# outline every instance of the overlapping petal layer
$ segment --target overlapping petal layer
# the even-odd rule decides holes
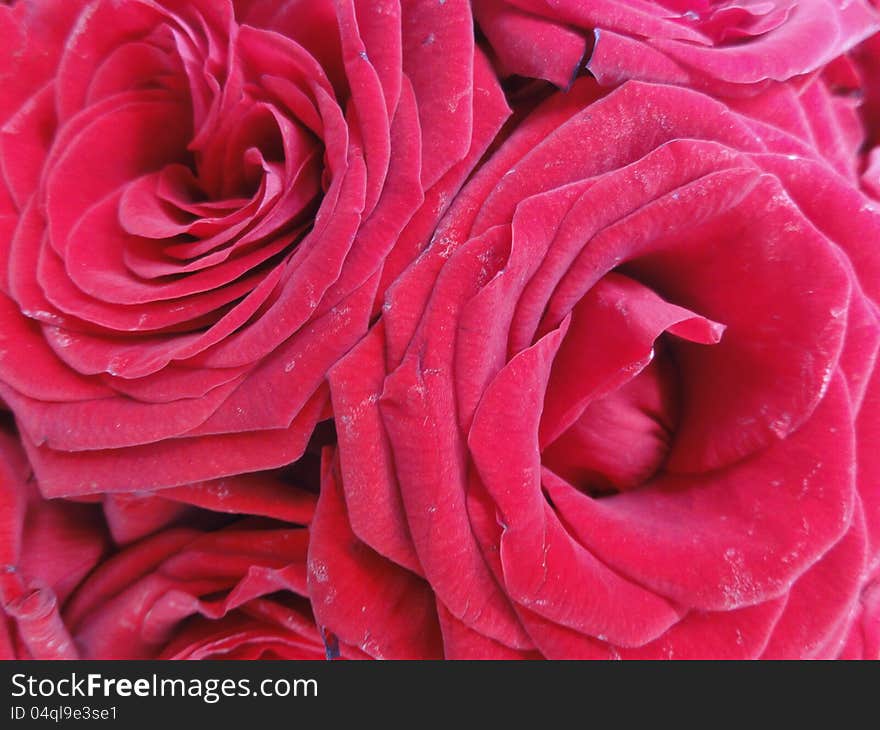
[[[866,0],[629,1],[500,0],[17,0],[0,8],[0,658],[556,658],[880,658],[880,461],[880,286],[876,8]]]
[[[0,658],[64,659],[228,658],[323,659],[327,650],[305,594],[307,545],[316,499],[283,472],[265,472],[159,491],[151,495],[107,495],[101,504],[79,504],[61,499],[45,500],[38,492],[23,451],[10,430],[0,433],[0,493],[3,499],[3,524],[0,532],[2,571],[0,582]],[[343,647],[341,654],[349,659],[363,656],[355,647]]]
[[[877,411],[868,404],[880,337],[876,288],[878,211],[805,135],[770,118],[771,103],[757,99],[738,112],[701,93],[669,86],[629,83],[606,96],[586,78],[565,94],[552,97],[522,122],[464,190],[435,232],[431,245],[389,290],[379,325],[330,372],[330,385],[338,427],[338,466],[326,471],[310,553],[311,585],[334,595],[332,611],[316,604],[317,620],[338,635],[377,635],[378,627],[356,614],[354,585],[376,582],[395,586],[422,638],[439,622],[447,655],[458,657],[833,657],[840,653],[876,561],[876,468],[857,453],[876,430]],[[359,560],[332,562],[347,521]],[[813,119],[807,93],[789,97],[804,119]],[[422,650],[413,642],[393,645],[403,656]],[[427,586],[436,595],[436,608],[420,602]]]
[[[467,3],[288,2],[279,4],[135,0],[123,10],[109,0],[67,2],[25,3],[2,9],[6,74],[14,80],[0,110],[3,226],[0,331],[16,345],[0,362],[0,392],[15,413],[44,495],[58,496],[157,489],[285,465],[299,458],[317,422],[329,415],[325,371],[366,332],[381,281],[417,253],[399,242],[430,227],[486,148],[509,112],[499,86],[475,42]]]
[[[679,0],[609,0],[585,3],[572,0],[474,0],[475,15],[499,60],[501,73],[545,79],[564,89],[586,69],[605,86],[632,80],[675,83],[712,92],[735,95],[750,93],[771,81],[782,81],[821,68],[878,29],[878,16],[870,3],[833,0],[700,0],[692,3]]]

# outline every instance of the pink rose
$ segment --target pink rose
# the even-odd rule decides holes
[[[502,72],[544,79],[566,88],[581,71],[588,70],[602,85],[614,85],[630,79],[683,84],[722,93],[738,94],[769,80],[781,81],[818,69],[878,29],[878,15],[865,0],[702,0],[696,3],[679,0],[605,0],[584,3],[577,0],[474,0],[475,17],[496,53]]]
[[[339,448],[328,456],[309,549],[309,586],[317,621],[342,642],[376,656],[607,658],[803,658],[876,653],[876,572],[880,555],[880,469],[875,446],[880,426],[880,378],[874,366],[880,342],[880,210],[834,167],[835,154],[816,152],[814,131],[836,129],[820,112],[798,85],[734,109],[693,90],[630,81],[606,96],[591,79],[582,79],[566,94],[555,94],[519,125],[457,198],[423,255],[389,290],[378,325],[329,372]]]
[[[213,0],[27,0],[0,9],[0,69],[5,93],[0,108],[0,273],[0,394],[14,413],[41,489],[47,497],[153,489],[281,466],[299,458],[317,422],[330,414],[325,371],[365,333],[381,288],[406,265],[509,112],[489,64],[475,47],[469,6],[460,0],[443,3],[413,0],[398,6],[357,0],[276,2]]]

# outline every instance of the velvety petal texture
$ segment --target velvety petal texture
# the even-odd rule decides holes
[[[150,495],[106,495],[101,503],[82,504],[61,499],[45,500],[37,491],[25,456],[9,428],[0,433],[0,490],[2,497],[0,604],[2,608],[0,659],[324,659],[327,651],[307,598],[306,552],[317,498],[292,470],[264,472],[162,490]],[[339,653],[344,658],[361,658],[358,648],[343,646]]]
[[[79,657],[78,649],[61,615],[61,609],[77,586],[95,567],[111,546],[98,506],[44,500],[37,490],[29,464],[14,432],[7,426],[0,429],[0,611],[0,659],[20,658],[33,659],[67,659]]]
[[[339,636],[371,636],[361,649],[379,657],[377,626],[357,613],[352,585],[380,584],[413,607],[430,585],[437,608],[412,608],[410,615],[441,630],[445,655],[460,658],[832,658],[848,651],[870,653],[876,561],[877,470],[858,452],[876,431],[880,412],[870,401],[880,334],[877,301],[880,211],[857,190],[855,173],[819,143],[814,93],[830,95],[829,87],[799,84],[732,108],[702,93],[673,86],[629,82],[607,95],[592,79],[581,79],[565,94],[554,94],[519,124],[459,195],[425,252],[389,289],[379,324],[329,372],[339,445],[325,476],[316,514],[328,524],[312,536],[309,569],[313,597],[348,597],[341,608],[316,610],[320,622]],[[426,628],[396,647],[398,657],[425,651]],[[331,556],[352,539],[359,545],[357,563]],[[390,616],[385,640],[405,641]]]
[[[0,659],[880,659],[880,10],[872,0],[0,0]]]
[[[615,85],[631,79],[680,84],[716,93],[737,94],[750,93],[771,81],[782,81],[819,69],[878,29],[879,16],[868,0],[646,0],[474,0],[475,15],[496,56],[501,73],[544,79],[566,89],[577,76],[587,70],[603,85]]]
[[[325,372],[366,333],[393,248],[395,269],[407,265],[419,246],[396,246],[410,227],[412,240],[433,227],[444,207],[491,141],[509,112],[499,85],[476,43],[467,2],[260,2],[189,0],[134,0],[121,7],[114,0],[31,0],[0,9],[5,93],[0,110],[0,221],[0,336],[12,343],[0,360],[0,395],[13,411],[43,494],[51,497],[153,490],[284,466],[299,458],[330,405]]]

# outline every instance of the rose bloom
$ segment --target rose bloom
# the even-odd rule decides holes
[[[819,112],[801,86],[786,86],[735,110],[700,92],[632,81],[607,94],[592,79],[581,79],[567,94],[555,94],[522,122],[459,195],[424,254],[389,290],[378,325],[329,372],[339,443],[328,456],[309,549],[309,587],[317,620],[344,643],[376,656],[444,656],[450,658],[877,658],[880,539],[880,377],[875,367],[880,337],[880,209],[860,192],[848,156],[850,128]],[[816,139],[832,139],[837,146],[817,152]]]
[[[509,113],[488,61],[475,47],[468,3],[408,2],[211,0],[24,0],[0,9],[0,70],[4,91],[0,107],[0,339],[0,395],[13,411],[43,494],[53,496],[154,489],[286,465],[300,456],[317,422],[330,414],[325,371],[366,332],[378,291],[404,267]]]
[[[877,14],[865,0],[795,0],[703,4],[494,0],[22,0],[0,4],[0,601],[0,658],[880,658],[880,413],[880,217],[870,149],[878,143],[872,85]]]
[[[474,0],[475,17],[496,53],[501,72],[545,79],[564,88],[585,68],[603,85],[613,85],[629,79],[678,83],[719,93],[741,94],[767,84],[769,80],[781,81],[818,69],[878,29],[878,15],[866,0],[592,0]]]
[[[315,506],[315,495],[297,485],[298,476],[287,472],[264,472],[159,491],[152,496],[108,496],[103,507],[41,498],[20,445],[8,429],[0,432],[0,598],[5,612],[0,617],[0,659],[151,659],[324,659],[328,650],[305,595],[308,528]],[[361,653],[344,646],[337,654],[348,659],[362,657]]]

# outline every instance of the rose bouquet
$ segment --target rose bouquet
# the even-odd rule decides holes
[[[880,13],[866,0],[681,1],[472,0],[20,0],[0,6],[0,597],[0,656],[8,658],[880,658],[880,270]]]

